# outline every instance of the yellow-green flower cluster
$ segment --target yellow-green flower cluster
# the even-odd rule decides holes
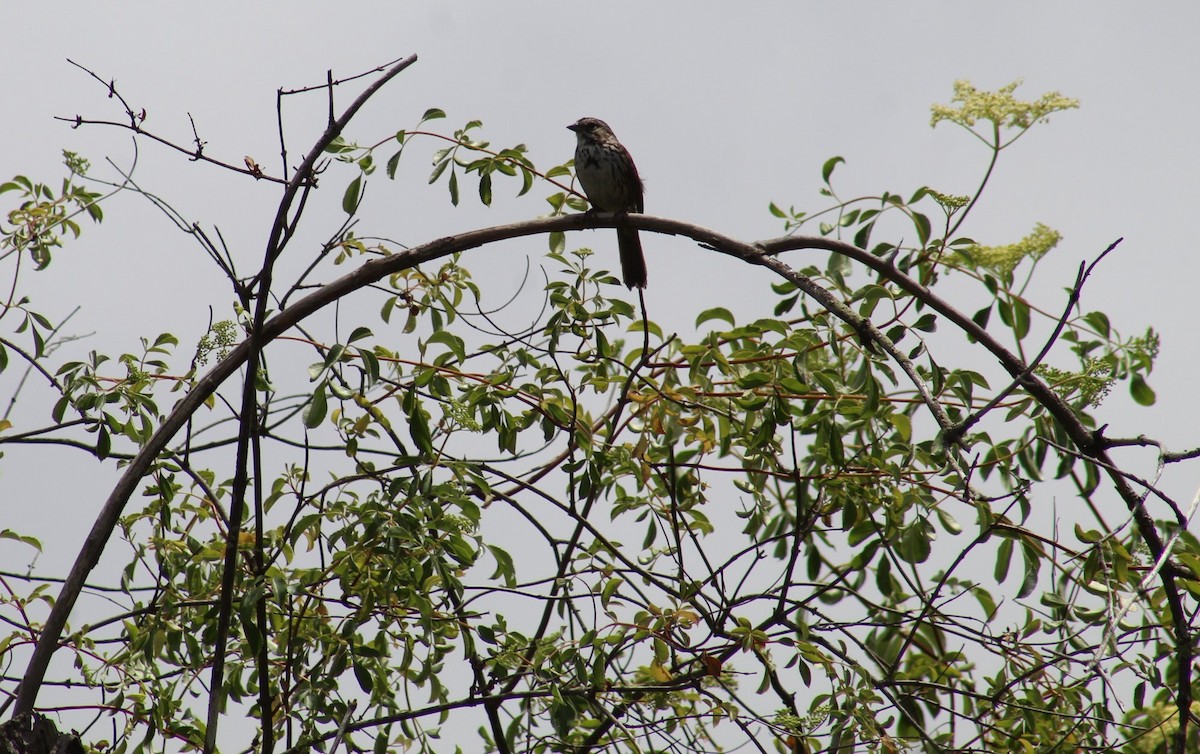
[[[979,120],[988,120],[999,126],[1027,129],[1035,122],[1046,120],[1050,114],[1080,107],[1079,100],[1062,96],[1059,92],[1051,92],[1032,102],[1017,100],[1012,94],[1022,82],[1018,79],[994,92],[978,90],[966,80],[955,81],[952,102],[959,106],[936,104],[932,106],[931,126],[936,126],[939,121],[946,120],[970,128]]]
[[[90,168],[90,161],[74,152],[67,150],[62,151],[65,166],[73,173],[80,176],[85,176]]]
[[[200,366],[206,365],[211,355],[215,354],[218,360],[224,359],[237,341],[239,333],[235,322],[228,320],[223,320],[213,324],[208,332],[198,340],[196,352],[196,363]]]
[[[794,714],[787,710],[781,710],[774,715],[773,724],[788,731],[790,733],[799,735],[805,733],[804,719]]]
[[[999,246],[988,246],[976,245],[965,250],[964,254],[977,265],[1000,275],[1007,275],[1025,258],[1039,259],[1058,244],[1062,237],[1060,233],[1039,222],[1031,233],[1016,243]]]
[[[1149,754],[1168,750],[1173,737],[1179,727],[1179,715],[1173,705],[1157,704],[1152,707],[1132,713],[1127,716],[1127,722],[1131,727],[1131,734],[1140,729],[1141,733],[1135,736],[1131,735],[1131,739],[1121,751],[1131,754]],[[1190,748],[1186,750],[1194,750],[1197,740],[1194,725],[1192,735],[1188,736]],[[1200,711],[1200,702],[1193,702],[1191,709],[1194,715]]]
[[[1039,366],[1035,371],[1062,398],[1069,401],[1077,398],[1080,405],[1097,408],[1109,392],[1115,379],[1112,373],[1112,366],[1102,359],[1087,359],[1080,372],[1071,372],[1044,365]]]
[[[970,196],[945,194],[932,189],[927,189],[930,196],[947,211],[952,212],[965,206],[970,202]]]
[[[452,400],[442,405],[448,418],[452,420],[455,424],[463,429],[473,432],[482,432],[482,426],[475,418],[470,409],[462,402]]]

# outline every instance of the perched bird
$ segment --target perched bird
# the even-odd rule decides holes
[[[584,117],[567,127],[576,134],[577,142],[574,160],[576,178],[594,209],[607,212],[644,212],[643,185],[631,156],[606,123],[596,118]],[[623,281],[628,288],[645,288],[647,283],[647,269],[638,231],[628,228],[617,228],[617,235]]]

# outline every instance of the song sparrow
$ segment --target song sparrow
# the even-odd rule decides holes
[[[630,154],[617,139],[608,125],[599,119],[584,117],[568,127],[578,136],[574,160],[576,176],[593,207],[598,210],[608,212],[643,212],[643,185]],[[628,288],[645,288],[647,281],[647,270],[639,235],[635,229],[617,228],[617,235],[623,281]]]

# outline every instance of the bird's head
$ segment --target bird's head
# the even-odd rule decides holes
[[[603,121],[599,119],[591,117],[583,117],[566,128],[575,132],[580,139],[604,140],[606,138],[614,138],[611,128]]]

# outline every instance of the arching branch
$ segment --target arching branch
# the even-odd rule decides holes
[[[885,261],[853,246],[824,238],[795,237],[756,244],[743,242],[699,226],[665,218],[639,215],[580,214],[540,219],[476,230],[435,240],[396,255],[371,260],[301,299],[264,322],[257,343],[263,347],[329,304],[400,271],[456,253],[499,241],[540,234],[611,227],[627,223],[642,230],[689,237],[706,247],[767,268],[798,285],[869,340],[895,357],[894,347],[869,324],[858,317],[830,293],[797,273],[774,256],[783,250],[824,249],[844,254],[877,272],[929,305],[984,345],[1014,377],[1025,372],[1024,364],[969,318]],[[173,410],[114,486],[81,550],[43,632],[21,689],[26,709],[30,708],[84,579],[99,558],[127,502],[154,461],[210,395],[250,360],[250,341],[240,344],[198,381],[194,388]],[[1053,414],[1083,453],[1111,465],[1102,449],[1097,451],[1093,437],[1065,403],[1035,376],[1027,376],[1021,385]],[[1161,576],[1172,612],[1182,610],[1172,564],[1168,562]],[[1113,484],[1133,493],[1126,480],[1118,477]],[[1183,640],[1179,650],[1190,657],[1190,646]],[[1187,622],[1181,617],[1176,624],[1184,632]],[[1151,527],[1149,533],[1157,538],[1152,522],[1141,512]],[[931,399],[930,407],[937,417],[937,402]]]

